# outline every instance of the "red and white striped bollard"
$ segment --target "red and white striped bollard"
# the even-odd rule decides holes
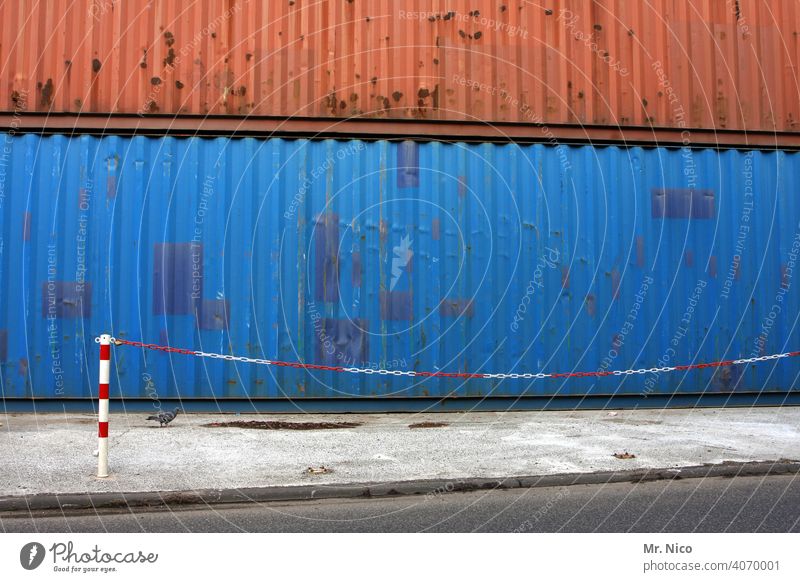
[[[99,339],[100,347],[99,378],[98,435],[98,466],[97,477],[108,477],[108,439],[109,393],[110,365],[110,352],[111,336],[107,334],[102,334]]]

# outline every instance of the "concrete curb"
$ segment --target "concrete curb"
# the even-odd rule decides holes
[[[645,469],[499,478],[484,478],[413,480],[396,482],[263,487],[236,489],[204,489],[200,490],[108,493],[39,494],[28,496],[12,496],[0,498],[0,513],[25,513],[50,510],[71,511],[129,508],[158,508],[183,506],[334,499],[373,498],[408,495],[420,495],[434,497],[448,493],[483,490],[546,487],[703,478],[712,477],[761,476],[800,473],[800,461],[780,459],[776,461],[736,462],[675,468]]]

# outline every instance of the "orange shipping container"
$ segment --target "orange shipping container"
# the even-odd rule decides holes
[[[350,0],[187,0],[181,3],[167,0],[23,0],[0,3],[0,108],[7,112],[138,113],[258,115],[343,118],[356,116],[388,119],[459,120],[796,131],[800,114],[797,67],[800,60],[800,2],[796,0],[497,0],[436,0],[405,2]]]

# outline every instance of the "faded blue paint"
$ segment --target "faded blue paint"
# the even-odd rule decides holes
[[[794,268],[800,246],[800,153],[574,147],[371,142],[33,136],[9,136],[0,179],[0,381],[5,398],[89,398],[96,393],[96,335],[106,330],[119,337],[194,349],[275,359],[422,370],[516,372],[616,369],[733,358],[800,349],[800,302]],[[799,362],[789,361],[658,376],[547,381],[422,379],[313,372],[199,359],[120,347],[113,351],[112,395],[139,398],[320,398],[390,396],[404,402],[417,397],[659,395],[716,394],[767,391],[779,395],[798,388]]]

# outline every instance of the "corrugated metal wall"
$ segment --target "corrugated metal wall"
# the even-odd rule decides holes
[[[796,0],[716,0],[696,3],[685,0],[544,0],[540,2],[467,0],[413,2],[221,0],[123,2],[119,0],[55,0],[47,2],[5,2],[0,5],[0,109],[29,111],[258,114],[262,115],[397,118],[636,125],[738,129],[796,130],[800,116],[798,81],[800,8]]]
[[[4,397],[90,397],[95,389],[95,335],[107,330],[119,337],[234,354],[321,363],[349,363],[419,370],[532,372],[613,369],[712,360],[798,349],[800,300],[794,275],[800,244],[800,155],[771,152],[373,142],[39,137],[5,135],[0,167],[0,378]],[[112,395],[145,398],[325,397],[372,396],[656,394],[796,390],[800,365],[795,360],[677,374],[545,382],[390,378],[278,369],[119,348],[114,351]]]

